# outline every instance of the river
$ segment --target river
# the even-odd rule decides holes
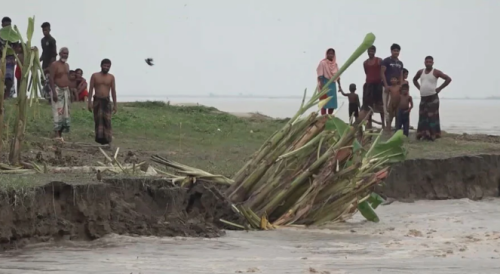
[[[464,199],[440,201],[418,201],[414,203],[394,203],[377,209],[381,223],[368,223],[359,215],[346,223],[329,226],[321,229],[285,228],[276,231],[256,232],[239,232],[229,231],[226,236],[216,239],[136,237],[112,235],[93,242],[70,242],[38,244],[22,250],[8,252],[0,255],[0,273],[18,274],[55,273],[81,274],[86,273],[128,274],[225,273],[351,273],[355,274],[378,273],[454,273],[500,273],[500,199],[473,202]]]

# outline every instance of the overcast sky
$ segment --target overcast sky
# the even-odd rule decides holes
[[[100,69],[100,60],[110,58],[113,62],[111,72],[116,75],[118,96],[166,96],[174,94],[199,95],[215,94],[301,95],[304,88],[314,89],[316,82],[316,67],[329,47],[335,48],[340,67],[361,42],[367,32],[373,32],[376,36],[377,55],[384,58],[389,55],[391,43],[399,43],[402,48],[400,57],[412,77],[422,67],[425,55],[435,56],[435,66],[451,76],[454,80],[443,95],[447,97],[482,97],[500,94],[499,58],[495,44],[499,39],[497,30],[500,25],[500,0],[464,0],[460,1],[442,0],[334,0],[209,0],[122,0],[118,1],[86,0],[52,0],[38,1],[18,0],[2,3],[3,16],[10,16],[24,34],[28,16],[36,15],[35,42],[39,47],[42,34],[40,26],[46,20],[52,24],[52,33],[59,47],[66,46],[70,49],[69,63],[72,69],[83,68],[85,77]],[[347,70],[342,78],[343,87],[347,88],[349,83],[357,83],[359,89],[364,81],[363,63],[364,55]],[[156,65],[150,68],[143,60],[148,57],[154,58]]]

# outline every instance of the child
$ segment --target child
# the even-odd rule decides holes
[[[386,126],[386,129],[389,133],[391,130],[391,125],[394,118],[396,118],[398,107],[399,109],[399,104],[401,88],[401,84],[399,82],[397,77],[393,76],[390,80],[391,86],[390,84],[389,91],[389,97],[387,103],[387,110],[388,114]]]
[[[349,89],[350,93],[348,94],[344,93],[341,89],[339,92],[341,92],[343,96],[344,96],[348,97],[349,103],[349,118],[352,124],[351,118],[354,116],[355,120],[359,115],[360,103],[359,96],[355,93],[356,91],[356,86],[354,83],[350,84]]]
[[[413,107],[413,102],[412,98],[409,94],[409,85],[404,83],[401,87],[401,94],[399,102],[399,106],[397,116],[397,125],[396,129],[400,129],[403,128],[403,132],[408,138],[409,134],[409,124],[410,112]]]
[[[69,79],[70,83],[69,85],[71,98],[71,102],[79,101],[78,100],[78,96],[76,78],[76,73],[74,70],[70,70],[69,73]]]
[[[403,83],[401,84],[408,84],[408,81],[407,80],[409,72],[408,71],[406,68],[403,68]]]

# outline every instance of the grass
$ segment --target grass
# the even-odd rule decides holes
[[[433,142],[421,141],[416,141],[413,136],[406,144],[406,147],[408,151],[408,159],[440,159],[467,155],[488,154],[494,153],[496,154],[500,154],[500,136],[471,135],[448,134],[444,133],[442,138]]]
[[[202,169],[212,173],[222,174],[230,177],[246,162],[249,156],[261,146],[273,132],[282,127],[285,121],[262,118],[239,118],[227,113],[221,112],[214,108],[200,106],[184,107],[167,105],[162,102],[119,103],[118,113],[113,116],[114,146],[120,147],[121,157],[130,150],[146,159],[153,154],[159,154],[184,164]],[[472,135],[466,136],[449,134],[434,142],[409,141],[406,146],[409,152],[409,158],[442,158],[472,154],[500,152],[500,138]],[[28,110],[28,121],[23,156],[32,155],[41,151],[48,155],[54,154],[47,148],[52,146],[51,138],[53,137],[51,108],[44,100],[38,105]],[[86,108],[86,104],[76,103],[71,106],[71,132],[63,136],[67,142],[94,144],[94,131],[93,116]],[[102,157],[99,152],[91,153],[91,147],[72,150],[70,145],[64,153],[76,159],[73,164],[84,165],[93,165],[97,161],[101,161]],[[6,126],[11,128],[14,123],[14,101],[9,99],[6,103]],[[7,181],[19,175],[14,175],[0,180],[0,185]],[[8,147],[4,141],[3,162]],[[11,185],[25,185],[22,183],[8,184]],[[3,139],[9,137],[4,134]],[[12,134],[12,129],[7,131]]]
[[[183,107],[166,105],[162,102],[119,103],[118,113],[112,119],[114,142],[113,146],[120,147],[121,152],[131,151],[149,155],[154,154],[161,154],[185,164],[198,167],[213,172],[230,176],[245,163],[248,156],[260,147],[269,136],[280,127],[283,121],[270,119],[242,119],[226,113],[221,112],[216,109],[199,106],[191,107]],[[36,150],[40,144],[49,142],[53,136],[52,127],[53,123],[50,106],[44,102],[28,111],[29,119],[26,130],[26,143],[25,150],[30,151]],[[94,127],[93,116],[86,108],[86,104],[76,103],[71,106],[71,132],[63,136],[66,142],[74,142],[94,144]],[[14,123],[13,100],[6,103],[6,124],[11,127]],[[74,155],[79,158],[86,155]]]

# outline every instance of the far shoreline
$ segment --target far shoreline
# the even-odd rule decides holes
[[[303,96],[243,96],[219,95],[215,96],[201,95],[168,95],[164,96],[145,96],[142,98],[149,98],[155,100],[153,101],[160,100],[158,101],[165,100],[170,100],[171,98],[208,99],[269,99],[287,99],[302,100]],[[479,101],[494,100],[500,100],[500,97],[444,97],[440,97],[440,100],[475,100]],[[149,100],[137,100],[137,97],[129,96],[124,96],[124,98],[133,98],[135,99],[127,102],[140,101],[138,102],[145,101]],[[415,99],[420,99],[420,96],[411,96]],[[306,96],[306,99],[310,99],[312,96]]]

